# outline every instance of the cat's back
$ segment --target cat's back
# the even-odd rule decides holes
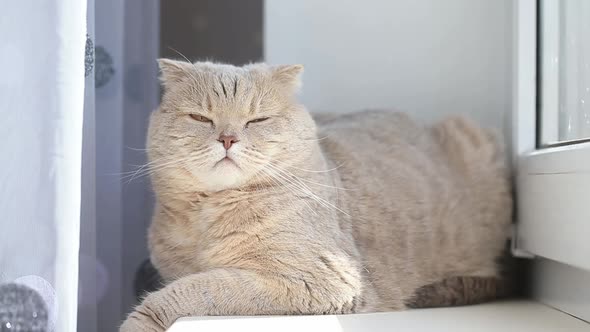
[[[336,139],[342,143],[349,144],[352,150],[354,146],[375,142],[379,145],[388,146],[386,145],[409,141],[413,140],[424,133],[424,128],[417,124],[406,114],[397,112],[377,111],[363,111],[353,113],[337,114],[331,113],[315,114],[314,117],[319,128],[318,133],[319,139],[330,141],[329,138]]]
[[[343,195],[351,199],[351,209],[357,209],[359,216],[387,217],[391,210],[399,209],[426,216],[435,209],[448,209],[452,202],[462,198],[474,201],[474,206],[466,206],[461,209],[503,210],[511,212],[509,176],[505,154],[499,141],[495,135],[462,116],[451,117],[429,126],[416,123],[407,114],[382,111],[365,111],[338,115],[329,114],[316,116],[319,143],[325,156],[337,170],[344,187],[352,189]],[[492,208],[485,205],[492,204]]]
[[[353,186],[364,186],[373,179],[388,180],[394,174],[390,171],[395,169],[397,174],[402,174],[410,168],[414,168],[420,165],[426,172],[431,159],[439,156],[440,150],[433,138],[430,130],[416,123],[407,115],[403,113],[380,111],[364,111],[354,113],[338,114],[319,114],[314,116],[318,125],[318,136],[319,142],[326,157],[339,168],[341,176],[345,182],[360,181]]]
[[[414,121],[405,113],[383,111],[363,111],[354,113],[336,114],[331,113],[314,115],[318,128],[318,140],[327,159],[343,168],[342,173],[380,169],[385,168],[391,171],[387,173],[403,173],[407,167],[414,167],[425,170],[430,169],[438,175],[451,175],[458,178],[473,175],[471,171],[478,170],[488,171],[492,169],[501,173],[506,171],[505,155],[497,137],[463,116],[450,117],[430,126],[425,126]],[[478,165],[489,165],[482,168]]]

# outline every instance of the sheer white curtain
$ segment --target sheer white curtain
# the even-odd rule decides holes
[[[57,332],[75,332],[76,324],[81,187],[81,162],[85,76],[84,59],[86,36],[86,2],[78,0],[20,0],[3,3],[0,15],[0,62],[2,66],[0,77],[0,219],[0,282],[22,282],[44,294],[48,301],[50,320]],[[51,300],[53,289],[55,293],[55,302]]]
[[[41,293],[49,312],[49,331],[70,332],[114,331],[135,302],[133,280],[139,264],[148,257],[145,240],[146,229],[149,223],[151,195],[146,180],[126,183],[122,174],[145,162],[144,142],[149,114],[157,105],[159,94],[156,59],[159,52],[159,0],[43,0],[20,0],[3,4],[0,18],[0,165],[0,285],[24,285]]]

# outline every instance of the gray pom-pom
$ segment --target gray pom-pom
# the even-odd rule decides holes
[[[9,283],[0,285],[0,332],[43,332],[47,331],[48,316],[46,305],[42,297],[34,290],[24,285]]]

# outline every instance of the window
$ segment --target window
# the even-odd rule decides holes
[[[587,280],[590,280],[590,159],[590,50],[590,2],[583,0],[522,0],[515,3],[516,13],[515,57],[513,139],[516,175],[517,197],[517,224],[513,250],[515,254],[540,257],[541,263],[548,262],[545,267],[534,271],[532,284],[541,284],[545,289],[539,291],[553,306],[585,319],[589,317]],[[566,293],[580,298],[564,301]],[[563,308],[571,304],[570,310]]]
[[[585,0],[541,0],[539,8],[539,53],[540,65],[539,88],[540,132],[540,146],[550,146],[560,144],[575,143],[590,139],[590,39],[587,35],[590,31],[590,2]]]
[[[590,320],[590,290],[587,286],[590,281],[590,210],[587,206],[590,201],[590,134],[588,122],[588,96],[590,41],[587,36],[590,31],[590,2],[583,0],[520,0],[514,3],[515,14],[513,100],[513,150],[516,182],[517,208],[516,225],[513,240],[513,252],[516,256],[535,257],[530,281],[533,298],[576,317]]]

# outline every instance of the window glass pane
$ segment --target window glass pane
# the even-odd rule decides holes
[[[540,27],[540,71],[541,84],[540,88],[541,108],[541,144],[548,145],[565,141],[584,139],[590,138],[590,0],[543,0],[541,4]]]

